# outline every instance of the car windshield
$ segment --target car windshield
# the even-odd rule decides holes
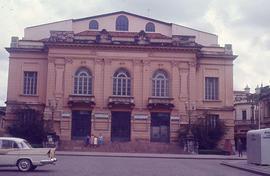
[[[33,147],[29,144],[31,143],[27,143],[29,142],[25,140],[20,143],[22,147],[22,148],[29,149]]]

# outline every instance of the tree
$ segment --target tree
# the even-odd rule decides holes
[[[12,124],[12,125],[7,128],[9,133],[13,136],[23,138],[27,140],[31,143],[37,144],[41,144],[42,143],[46,133],[45,132],[43,122],[43,117],[41,112],[37,110],[31,108],[27,106],[22,106],[24,107],[17,107],[11,111],[16,116],[18,120]]]
[[[216,120],[215,123],[210,125],[207,120],[208,119],[199,119],[193,124],[192,125],[192,132],[196,140],[198,141],[199,145],[199,149],[216,149],[217,146],[219,141],[221,140],[224,135],[226,131],[226,127],[224,121],[223,121],[219,119]]]

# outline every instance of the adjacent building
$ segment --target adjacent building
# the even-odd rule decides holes
[[[12,110],[19,106],[27,106],[42,112],[45,121],[53,120],[55,130],[61,140],[68,141],[84,139],[88,135],[102,135],[105,141],[127,141],[164,142],[169,143],[178,141],[178,131],[188,124],[190,117],[192,122],[197,118],[206,117],[214,124],[218,118],[224,120],[229,129],[220,144],[221,148],[226,139],[233,143],[234,135],[233,92],[233,60],[237,57],[233,54],[231,45],[220,46],[216,35],[190,28],[149,18],[126,12],[118,12],[78,19],[67,20],[25,28],[24,38],[12,37],[11,46],[5,49],[9,52],[9,72],[7,102],[7,117],[8,123],[13,123],[16,118]]]
[[[242,142],[242,143],[246,144],[246,140],[247,132],[250,130],[268,128],[270,127],[270,90],[269,86],[261,87],[257,86],[256,90],[255,88],[255,93],[250,93],[250,88],[247,86],[244,91],[234,91],[234,105],[235,127],[235,141],[239,140],[239,138]]]
[[[253,119],[255,111],[252,111],[252,106],[250,102],[248,100],[248,94],[244,91],[234,91],[234,111],[235,123],[234,132],[235,144],[237,144],[237,140],[241,140],[241,141],[244,145],[242,146],[246,146],[246,136],[248,131],[254,128],[257,122]]]
[[[259,124],[260,122],[260,128],[270,128],[270,88],[269,86],[265,86],[260,88],[259,100],[258,104],[260,111],[258,113],[260,119]]]
[[[4,135],[5,131],[5,119],[6,121],[5,117],[6,111],[6,107],[2,107],[4,106],[0,107],[0,135]]]

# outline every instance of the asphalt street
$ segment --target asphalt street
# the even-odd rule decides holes
[[[0,176],[18,176],[22,175],[33,176],[103,176],[255,176],[255,174],[221,165],[220,164],[221,160],[214,160],[192,159],[176,159],[154,158],[139,158],[105,157],[79,156],[57,156],[58,162],[54,165],[45,166],[39,167],[34,171],[27,173],[27,174],[19,172],[16,167],[0,167]]]

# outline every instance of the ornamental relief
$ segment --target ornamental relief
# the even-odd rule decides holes
[[[80,65],[86,65],[88,63],[84,60],[83,59],[80,63],[82,64]]]
[[[73,64],[73,59],[71,58],[65,58],[65,64],[70,63],[68,64]]]
[[[143,66],[150,66],[151,61],[147,60],[143,60],[143,64],[142,62]]]
[[[138,60],[134,59],[133,61],[134,65],[138,66],[142,66],[143,64],[143,60]]]
[[[171,65],[174,67],[179,67],[179,62],[177,61],[171,61]]]
[[[96,58],[95,61],[96,64],[100,64],[100,65],[104,64],[104,59],[102,58]]]
[[[111,59],[105,58],[107,59],[104,59],[105,64],[107,65],[111,65],[112,61],[112,59]]]
[[[192,67],[196,67],[197,65],[197,63],[195,62],[188,62],[189,66]]]

